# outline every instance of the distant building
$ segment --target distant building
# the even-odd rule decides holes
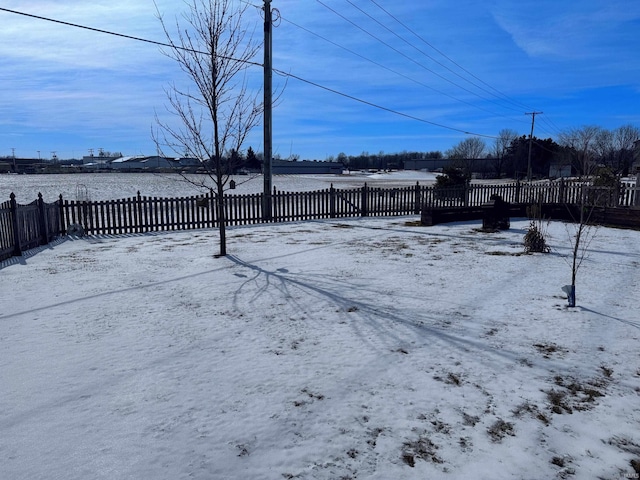
[[[561,178],[570,177],[572,174],[572,168],[570,164],[562,163],[563,164],[557,163],[552,163],[549,168],[549,178],[553,179],[556,178]]]
[[[420,170],[435,171],[440,170],[447,166],[451,163],[451,159],[445,158],[435,159],[437,158],[429,158],[425,159],[405,160],[404,163],[404,170]]]
[[[118,158],[109,162],[109,165],[112,170],[118,170],[135,171],[163,169],[171,169],[176,167],[180,164],[174,160],[176,159],[158,156],[128,156]]]
[[[296,161],[278,160],[274,159],[272,162],[272,174],[342,174],[344,168],[342,163],[325,161]]]
[[[183,158],[177,159],[155,155],[153,156],[136,155],[132,156],[121,156],[117,157],[99,156],[87,156],[83,157],[83,168],[88,169],[128,172],[165,171],[169,170],[182,171],[195,171],[202,166],[201,162],[197,159],[193,158]]]

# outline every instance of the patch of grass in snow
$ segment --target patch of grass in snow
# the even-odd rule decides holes
[[[432,420],[431,423],[433,425],[434,429],[435,432],[445,434],[450,434],[451,430],[451,426],[450,425],[446,423],[436,419],[437,420]]]
[[[467,451],[472,450],[473,446],[473,444],[470,438],[468,437],[460,437],[459,441],[458,442],[459,445],[463,451]]]
[[[501,419],[497,419],[487,430],[487,432],[493,442],[497,443],[501,441],[504,437],[509,436],[515,436],[514,425]]]
[[[600,368],[603,373],[605,377],[610,378],[612,378],[611,377],[613,373],[613,369],[605,365],[601,365]]]
[[[496,328],[492,328],[486,332],[485,331],[485,335],[490,336],[492,336],[498,333],[498,329]]]
[[[630,460],[629,464],[633,470],[633,473],[626,473],[628,472],[626,468],[620,469],[621,473],[621,478],[640,478],[640,444],[625,436],[614,436],[608,440],[608,444],[616,447],[623,452],[632,454],[637,457]]]
[[[486,255],[499,256],[521,256],[524,254],[521,252],[516,252],[496,251],[488,251],[484,253],[488,254]]]
[[[473,427],[480,421],[480,417],[471,415],[466,413],[467,412],[462,412],[463,421],[463,425]]]
[[[594,407],[596,399],[605,395],[608,379],[594,379],[587,381],[580,381],[572,377],[565,378],[559,375],[554,377],[554,384],[561,388],[553,388],[545,392],[552,412],[558,414],[568,413],[571,414],[574,410],[579,411],[589,410]]]
[[[513,411],[514,417],[521,418],[524,414],[528,414],[532,417],[540,421],[548,426],[551,422],[549,418],[545,413],[541,412],[537,406],[530,404],[527,400],[525,402],[517,406]]]
[[[415,467],[416,460],[422,460],[429,461],[440,464],[444,462],[436,453],[439,448],[439,446],[435,444],[426,436],[420,436],[417,440],[405,442],[403,445],[402,453],[402,457],[403,462],[411,467]]]
[[[351,449],[347,451],[347,454],[350,458],[355,459],[359,454],[358,450],[354,449]]]
[[[424,227],[424,226],[419,219],[414,221],[406,221],[404,224],[404,226],[409,227]]]
[[[301,393],[305,395],[305,400],[298,400],[294,401],[294,406],[298,407],[303,406],[316,400],[324,400],[325,396],[322,394],[312,392],[307,388],[301,389]]]
[[[456,373],[449,372],[446,377],[442,377],[438,375],[434,376],[433,378],[438,381],[441,381],[447,384],[452,385],[459,386],[463,383],[459,375],[455,374]]]
[[[238,448],[239,452],[237,456],[242,457],[247,456],[249,455],[249,451],[247,446],[243,444],[239,444],[235,446]]]
[[[367,443],[371,448],[375,448],[377,444],[377,440],[380,435],[384,432],[384,429],[380,428],[375,428],[368,433],[370,437],[367,441]]]
[[[519,363],[524,366],[531,368],[533,367],[533,363],[530,359],[526,358],[522,358],[518,359],[518,363]]]
[[[551,461],[552,464],[557,466],[562,469],[556,474],[560,478],[566,478],[571,475],[575,475],[575,469],[568,465],[573,461],[572,457],[568,455],[562,456],[554,456]]]
[[[625,436],[614,436],[608,440],[608,444],[616,447],[622,451],[636,455],[640,455],[640,444],[636,443],[631,439]]]
[[[542,353],[544,358],[551,358],[552,354],[557,354],[561,355],[568,352],[568,350],[564,348],[553,343],[540,343],[532,345],[541,353]]]

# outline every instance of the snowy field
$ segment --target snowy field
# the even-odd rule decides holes
[[[523,255],[522,239],[528,224],[524,219],[512,220],[512,230],[492,234],[478,232],[479,222],[421,227],[410,217],[236,227],[229,229],[229,257],[216,259],[217,231],[200,231],[59,240],[55,244],[0,263],[0,479],[62,479],[271,479],[610,479],[639,478],[640,453],[640,232],[600,228],[577,277],[577,308],[568,308],[560,288],[570,280],[568,232],[562,222],[549,225],[552,254]]]
[[[208,178],[203,175],[193,175],[184,177],[178,174],[120,173],[85,173],[81,174],[40,175],[0,175],[0,203],[7,201],[12,192],[16,195],[18,203],[27,204],[36,199],[39,191],[47,202],[56,201],[61,193],[68,200],[84,199],[85,192],[90,200],[110,200],[134,197],[139,191],[143,196],[172,197],[200,195],[204,191],[194,186],[189,180],[200,182]],[[274,175],[271,182],[278,190],[289,192],[311,191],[329,188],[332,184],[337,188],[345,189],[362,187],[365,182],[370,186],[399,187],[415,185],[417,181],[424,185],[434,183],[437,174],[417,171],[399,171],[387,173],[364,173],[356,171],[339,175]],[[227,193],[241,194],[258,193],[264,191],[264,180],[262,176],[233,176],[238,188]]]

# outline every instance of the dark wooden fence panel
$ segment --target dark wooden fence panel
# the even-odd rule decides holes
[[[0,204],[0,260],[3,260],[14,255],[15,245],[14,228],[12,219],[11,200]]]
[[[368,210],[367,214],[371,216],[386,216],[407,215],[414,214],[417,208],[416,191],[416,187],[402,187],[398,188],[368,188],[366,191],[367,198],[366,203]]]
[[[41,224],[39,214],[38,202],[37,200],[27,205],[21,205],[17,210],[17,229],[19,233],[19,245],[21,250],[33,248],[40,245],[41,235]]]
[[[361,189],[337,190],[332,187],[334,204],[331,218],[355,217],[360,216],[364,216],[363,211],[363,190]]]
[[[15,195],[11,194],[10,201],[0,204],[0,261],[15,255],[21,255],[24,250],[47,244],[61,234],[60,207],[59,202],[49,204],[44,202],[40,193],[37,199],[29,204],[25,205],[18,204],[15,199]]]

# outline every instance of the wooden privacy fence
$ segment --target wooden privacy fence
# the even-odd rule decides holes
[[[373,216],[389,216],[419,214],[423,208],[462,207],[478,206],[488,203],[493,195],[499,195],[507,202],[515,204],[543,203],[547,204],[580,203],[584,195],[586,202],[603,206],[629,206],[634,204],[634,187],[629,185],[618,188],[594,187],[586,184],[560,182],[541,184],[530,184],[515,182],[510,184],[472,185],[462,188],[438,189],[432,185],[386,188],[364,186],[353,189],[337,189],[332,186],[327,189],[305,192],[281,192],[274,188],[267,203],[263,194],[224,195],[224,214],[227,225],[239,225],[334,218]],[[140,196],[119,200],[97,201],[71,201],[60,198],[63,227],[79,223],[86,234],[118,234],[208,228],[218,226],[219,218],[215,193],[211,191],[205,194],[191,197],[163,198]],[[264,204],[271,204],[271,212],[264,212]]]
[[[15,196],[12,192],[9,201],[0,204],[0,260],[19,255],[25,250],[47,244],[58,236],[63,233],[60,206],[58,202],[51,204],[44,202],[40,193],[37,199],[28,205],[19,205],[16,201]]]
[[[606,207],[619,207],[640,206],[640,201],[636,185],[622,184],[619,188],[596,187],[584,183],[559,181],[544,183],[520,183],[477,185],[445,189],[417,184],[409,187],[383,188],[367,186],[353,189],[337,189],[332,186],[327,189],[305,192],[281,192],[274,189],[266,200],[264,194],[224,195],[224,213],[227,225],[236,225],[351,217],[408,215],[419,214],[422,210],[457,207],[476,207],[488,203],[493,195],[500,195],[504,201],[515,205],[538,204],[588,204]],[[124,199],[101,201],[60,199],[52,204],[43,203],[41,194],[36,201],[28,205],[18,205],[13,194],[10,201],[0,204],[0,259],[19,254],[25,249],[47,243],[56,236],[67,233],[70,229],[92,235],[112,235],[164,231],[211,228],[219,225],[216,196],[210,191],[205,194],[188,197],[167,198],[138,196]],[[265,212],[264,205],[270,205],[270,212]]]
[[[371,188],[366,185],[359,189],[339,190],[334,188],[305,192],[279,192],[275,187],[270,196],[271,210],[267,216],[264,211],[264,194],[224,195],[224,214],[227,225],[242,225],[269,222],[279,222],[348,217],[408,215],[420,212],[425,187],[418,186],[397,188]],[[63,225],[67,228],[71,225],[80,225],[86,234],[119,234],[209,228],[217,226],[219,222],[216,195],[211,191],[203,195],[173,198],[146,197],[139,194],[135,197],[117,200],[97,201],[69,201],[60,197],[59,202],[63,217]]]

